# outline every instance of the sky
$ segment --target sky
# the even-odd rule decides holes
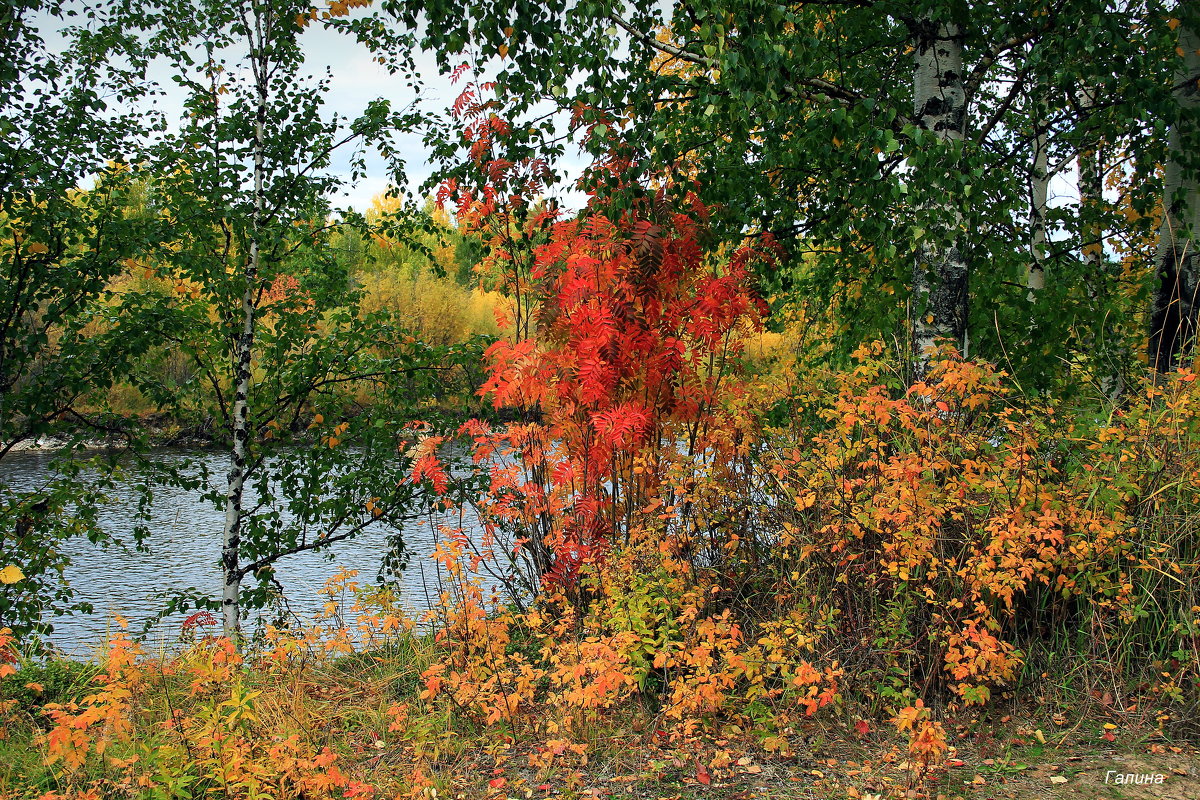
[[[375,61],[367,49],[345,34],[319,25],[313,25],[305,30],[303,41],[307,66],[311,74],[323,74],[327,67],[332,68],[333,77],[327,102],[330,110],[355,118],[372,100],[380,97],[390,100],[394,109],[399,109],[416,100],[424,110],[444,113],[463,88],[439,72],[434,53],[416,52],[414,60],[423,85],[422,95],[416,96],[402,75],[389,75],[386,69]],[[334,199],[337,206],[348,205],[360,211],[369,207],[372,198],[388,189],[387,169],[382,159],[377,156],[368,160],[368,176],[357,184],[348,186],[341,196]],[[428,160],[428,152],[418,132],[398,137],[407,161],[408,189],[415,194],[436,168]],[[566,179],[553,186],[551,193],[567,206],[576,208],[584,205],[584,195],[571,187],[586,166],[583,157],[570,149],[558,167]],[[348,152],[334,164],[334,170],[349,179]]]
[[[374,60],[370,52],[348,35],[319,24],[307,26],[302,38],[307,73],[322,76],[328,68],[332,77],[326,100],[326,110],[354,119],[373,99],[386,97],[397,110],[416,100],[425,111],[444,113],[461,89],[440,73],[433,53],[418,52],[413,56],[424,87],[420,97],[416,96],[403,75],[392,75]],[[336,155],[331,171],[344,179],[345,185],[331,200],[335,207],[350,207],[362,211],[370,207],[372,199],[389,188],[388,169],[382,158],[375,154],[368,155],[366,176],[354,183],[350,179],[350,150]],[[405,188],[415,196],[434,170],[420,134],[416,132],[397,136],[406,163],[408,182]],[[550,192],[567,208],[581,208],[586,197],[572,186],[586,164],[584,157],[570,148],[557,167],[563,178]],[[172,121],[181,119],[185,91],[173,83],[168,65],[162,62],[151,74],[165,94],[156,102]],[[1079,202],[1074,163],[1052,178],[1050,189],[1050,204],[1053,208]],[[51,45],[63,41],[49,30],[44,30]]]
[[[303,42],[307,66],[311,74],[323,74],[327,66],[333,70],[327,101],[327,109],[354,119],[372,101],[380,97],[389,100],[395,109],[402,108],[415,100],[429,111],[441,111],[449,106],[460,90],[445,76],[440,75],[433,53],[417,53],[415,59],[425,88],[419,98],[401,75],[390,75],[383,66],[374,61],[368,50],[348,36],[320,25],[312,25],[304,33]],[[361,211],[369,207],[373,197],[386,191],[389,185],[386,163],[376,153],[368,157],[366,177],[353,184],[349,183],[349,152],[343,152],[335,157],[333,171],[347,180],[346,188],[332,200],[335,206],[349,206]],[[397,137],[407,163],[410,192],[415,193],[435,169],[428,161],[426,149],[418,133],[408,133]]]
[[[336,113],[353,120],[376,98],[385,98],[396,111],[415,101],[425,111],[444,114],[462,88],[440,73],[433,53],[419,52],[413,56],[423,87],[419,97],[402,74],[389,74],[386,68],[375,61],[371,53],[351,36],[317,23],[306,27],[301,40],[305,58],[305,71],[311,76],[322,76],[330,69],[331,78],[324,108],[331,115]],[[330,198],[334,208],[350,207],[362,211],[370,207],[372,199],[388,190],[390,182],[386,163],[377,153],[368,152],[366,176],[355,182],[351,180],[350,167],[351,149],[347,148],[334,156],[331,172],[344,179],[344,189]],[[399,134],[396,139],[406,163],[407,190],[417,197],[421,186],[435,170],[419,132]],[[153,102],[172,124],[182,119],[186,91],[172,81],[172,72],[168,63],[161,61],[151,67],[149,77],[163,92]],[[564,178],[550,192],[568,207],[581,207],[584,195],[571,187],[582,171],[585,163],[583,158],[569,149],[558,168]],[[43,17],[39,28],[51,50],[65,50],[65,40],[58,30],[61,22]],[[237,54],[229,53],[231,62]]]

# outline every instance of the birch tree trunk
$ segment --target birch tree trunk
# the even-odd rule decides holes
[[[1034,123],[1039,127],[1033,143],[1034,150],[1032,168],[1030,178],[1030,258],[1026,282],[1030,301],[1034,300],[1039,292],[1045,288],[1045,264],[1047,252],[1047,218],[1049,174],[1047,137],[1044,127],[1044,122],[1040,114]]]
[[[257,288],[261,253],[261,239],[264,208],[264,154],[269,76],[262,10],[256,7],[253,12],[253,23],[246,21],[246,28],[252,50],[250,60],[256,93],[256,105],[252,148],[253,170],[253,188],[250,232],[243,272],[244,287],[241,304],[242,326],[233,346],[234,392],[231,413],[232,448],[226,495],[225,521],[222,539],[222,565],[223,579],[222,610],[224,636],[236,639],[240,633],[240,587],[243,574],[240,568],[239,557],[241,541],[242,513],[250,432],[248,407],[256,329]]]
[[[926,193],[921,216],[932,222],[919,245],[913,274],[912,309],[912,342],[919,375],[925,373],[929,359],[929,350],[940,339],[951,339],[967,351],[968,269],[962,250],[963,213],[954,200],[958,183],[949,145],[963,141],[966,112],[962,65],[962,35],[958,24],[924,18],[915,22],[914,112],[917,125],[934,136],[939,147],[939,157],[929,163],[914,179],[925,184],[920,188]],[[951,199],[932,199],[936,194],[943,198],[952,191]]]
[[[1161,374],[1176,369],[1191,355],[1196,337],[1198,291],[1197,236],[1200,232],[1200,181],[1197,177],[1195,138],[1197,130],[1195,118],[1200,108],[1200,89],[1196,83],[1200,78],[1200,39],[1194,25],[1192,1],[1186,0],[1178,5],[1175,13],[1182,21],[1179,30],[1179,48],[1182,58],[1174,80],[1174,93],[1179,115],[1169,134],[1169,154],[1164,168],[1163,217],[1159,233],[1157,260],[1157,281],[1152,302],[1148,347],[1148,361],[1153,370]]]

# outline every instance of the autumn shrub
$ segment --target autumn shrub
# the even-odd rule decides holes
[[[1079,452],[1073,467],[1093,480],[1097,502],[1121,508],[1129,525],[1128,609],[1122,619],[1090,618],[1088,636],[1082,637],[1087,661],[1113,665],[1117,674],[1162,702],[1149,705],[1162,711],[1160,720],[1174,730],[1196,736],[1195,715],[1200,706],[1200,653],[1196,631],[1200,630],[1200,598],[1196,592],[1200,556],[1200,418],[1200,390],[1196,388],[1195,373],[1184,369],[1164,381],[1142,386],[1140,392],[1099,422],[1080,427]]]
[[[1153,662],[1186,641],[1167,631],[1192,622],[1194,551],[1185,524],[1196,515],[1196,396],[1189,373],[1135,397],[1100,423],[1022,397],[996,369],[950,356],[939,359],[927,380],[907,388],[893,379],[878,347],[861,349],[856,366],[803,398],[805,425],[771,432],[761,462],[762,480],[775,482],[774,500],[756,530],[776,537],[770,574],[780,576],[782,589],[767,616],[798,615],[829,652],[839,653],[845,666],[883,700],[905,692],[973,704],[986,702],[997,687],[1033,686],[1047,669],[1058,678],[1073,675],[1092,688],[1105,680],[1129,687],[1153,675]]]
[[[61,692],[48,683],[39,687],[40,698],[7,695],[12,679],[29,677],[7,663],[0,666],[5,736],[20,736],[33,756],[0,789],[4,796],[119,797],[343,798],[373,795],[374,789],[361,772],[361,755],[402,739],[405,707],[392,690],[393,683],[421,670],[427,661],[424,640],[389,588],[359,586],[353,572],[339,572],[325,588],[327,604],[317,618],[286,631],[271,629],[260,648],[237,650],[231,641],[207,636],[170,654],[150,655],[120,631],[99,666]],[[33,713],[44,721],[32,730],[14,728],[11,723]],[[389,776],[400,785],[402,776]]]
[[[708,251],[704,244],[708,210],[692,197],[676,208],[663,193],[632,211],[561,220],[550,206],[512,207],[510,199],[485,186],[480,195],[459,194],[459,218],[491,246],[480,268],[511,296],[508,337],[487,352],[489,377],[482,389],[499,409],[510,409],[520,420],[503,426],[472,422],[462,427],[474,457],[466,483],[478,489],[464,501],[454,499],[450,471],[438,461],[438,441],[428,441],[412,473],[448,506],[471,512],[478,537],[449,528],[437,554],[453,592],[438,636],[446,654],[426,672],[426,701],[441,701],[487,725],[503,723],[545,736],[547,751],[570,757],[600,715],[611,714],[635,692],[660,709],[671,736],[688,737],[709,721],[744,717],[748,703],[768,707],[777,731],[766,738],[772,750],[788,751],[787,720],[807,718],[838,701],[839,666],[763,627],[748,630],[723,593],[729,552],[737,551],[739,511],[721,504],[752,475],[757,423],[740,359],[759,337],[765,305],[751,288],[751,266],[777,257],[769,237],[728,253]],[[509,607],[491,613],[481,586],[497,577],[509,590]],[[541,647],[515,651],[509,646],[518,630]],[[537,165],[497,164],[497,174],[537,169]]]
[[[577,726],[635,689],[679,732],[729,717],[782,731],[852,702],[896,717],[928,773],[947,748],[932,711],[988,704],[995,694],[1052,682],[1085,693],[1106,682],[1187,702],[1177,685],[1163,685],[1163,673],[1184,675],[1193,628],[1190,537],[1169,521],[1194,519],[1195,434],[1190,374],[1130,398],[1105,421],[1026,395],[998,368],[942,351],[922,381],[911,385],[880,343],[861,347],[846,370],[780,371],[781,347],[757,353],[758,376],[747,370],[748,343],[760,340],[764,306],[753,290],[748,268],[777,258],[769,237],[750,238],[740,250],[710,252],[704,247],[707,209],[686,192],[651,191],[618,210],[597,199],[575,220],[523,196],[541,175],[539,163],[486,160],[507,127],[487,103],[465,93],[461,109],[485,183],[474,191],[448,183],[439,198],[458,201],[458,219],[489,247],[481,267],[510,298],[509,335],[490,348],[484,393],[522,419],[505,427],[468,423],[475,494],[456,502],[433,443],[413,472],[449,505],[472,510],[483,536],[477,543],[455,527],[445,566],[464,587],[488,573],[509,587],[512,603],[500,616],[488,613],[481,590],[460,590],[440,636],[451,656],[428,672],[425,699],[444,697],[485,724],[541,724],[551,708]],[[503,659],[516,629],[545,638],[543,649]],[[620,180],[622,157],[615,152],[596,169]]]
[[[10,703],[8,711],[18,719],[23,717],[36,724],[43,721],[36,714],[45,703],[77,702],[86,693],[98,670],[94,665],[72,661],[61,658],[52,658],[42,661],[23,661],[13,673],[0,679],[0,695],[5,703]]]
[[[921,700],[938,708],[987,704],[996,691],[1045,690],[1045,682],[1077,681],[1081,697],[1101,686],[1158,699],[1163,720],[1185,719],[1195,696],[1194,544],[1197,394],[1189,373],[1130,399],[1107,419],[1063,413],[1021,395],[996,368],[943,354],[925,381],[905,387],[877,345],[859,350],[854,368],[813,382],[795,406],[803,425],[771,428],[746,422],[779,400],[769,386],[728,393],[706,434],[722,461],[700,452],[687,457],[666,447],[630,455],[630,479],[657,455],[660,469],[653,493],[638,500],[621,537],[573,573],[589,601],[582,607],[551,572],[536,617],[558,619],[539,658],[481,680],[465,650],[454,677],[457,704],[469,708],[487,680],[517,690],[481,716],[485,723],[538,708],[602,708],[634,687],[657,698],[666,717],[688,728],[716,715],[763,709],[771,720],[803,718],[850,698],[894,714]],[[492,472],[497,504],[531,509],[527,452],[514,439],[509,466]],[[576,654],[568,667],[582,682],[577,692],[553,691],[565,649]],[[942,751],[935,724],[911,725],[915,740],[933,756]],[[567,510],[579,495],[563,490],[556,506],[537,505],[538,513]],[[503,619],[504,639],[527,619],[510,613]],[[493,454],[494,440],[477,435],[484,461]],[[428,697],[444,690],[443,673],[434,671]],[[618,494],[625,475],[607,479]]]

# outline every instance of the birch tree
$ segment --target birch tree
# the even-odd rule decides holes
[[[1048,138],[1046,132],[1041,129],[1044,123],[1040,114],[1035,116],[1035,125],[1038,129],[1034,136],[1032,159],[1029,175],[1030,205],[1030,226],[1029,265],[1026,281],[1031,300],[1035,299],[1038,292],[1044,290],[1046,282],[1046,267],[1048,236],[1048,200],[1050,177],[1049,169]]]
[[[192,480],[222,512],[220,598],[213,603],[201,589],[180,590],[169,607],[219,606],[225,635],[238,638],[244,609],[263,605],[279,588],[273,576],[276,561],[305,551],[323,551],[375,524],[390,524],[397,557],[402,550],[401,527],[417,496],[397,452],[404,436],[403,417],[415,404],[403,392],[422,383],[409,379],[448,368],[452,360],[445,349],[423,347],[385,315],[359,314],[355,287],[327,244],[330,232],[353,221],[333,218],[328,198],[343,180],[330,169],[335,151],[375,146],[392,153],[389,136],[414,124],[415,117],[379,100],[353,120],[322,111],[329,78],[307,77],[301,35],[311,19],[309,4],[247,0],[231,3],[199,1],[165,8],[164,29],[173,43],[172,75],[188,91],[187,116],[178,134],[167,137],[160,150],[153,196],[167,227],[157,264],[177,282],[172,313],[192,321],[191,333],[176,344],[187,351],[221,422],[220,438],[229,448],[229,471],[218,484],[202,474]],[[402,39],[384,39],[397,69],[403,68]],[[374,394],[371,414],[354,407],[354,392]],[[362,172],[361,156],[354,156],[352,169]]]
[[[966,104],[963,69],[963,35],[958,21],[925,15],[912,23],[915,65],[913,81],[914,118],[918,132],[917,142],[932,139],[931,155],[915,165],[914,182],[927,185],[925,195],[931,198],[940,191],[944,193],[942,202],[922,201],[917,210],[926,227],[917,245],[917,257],[912,281],[911,338],[919,373],[923,370],[930,350],[942,339],[957,343],[964,352],[968,350],[967,329],[969,272],[962,244],[964,216],[955,190],[962,184],[955,179],[966,125]]]
[[[248,405],[256,328],[256,296],[260,290],[258,283],[266,207],[265,190],[266,173],[265,150],[266,125],[269,112],[270,74],[272,65],[270,43],[276,36],[274,29],[282,21],[258,4],[242,9],[240,23],[248,48],[252,94],[249,109],[253,116],[253,131],[250,143],[252,174],[250,224],[246,243],[248,252],[243,264],[240,330],[234,339],[233,356],[234,393],[230,418],[231,448],[231,464],[225,496],[225,517],[222,538],[221,562],[224,581],[221,597],[223,629],[226,636],[233,637],[239,632],[240,573],[239,566],[243,502],[244,497],[249,435]]]

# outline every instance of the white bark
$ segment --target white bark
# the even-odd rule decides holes
[[[1043,127],[1043,121],[1039,118],[1034,122],[1039,128],[1034,140],[1033,164],[1030,179],[1030,258],[1026,281],[1030,300],[1034,300],[1038,292],[1045,288],[1045,264],[1047,253],[1047,221],[1049,175],[1048,170],[1047,137]]]
[[[242,328],[235,342],[233,355],[234,375],[234,393],[231,411],[232,448],[226,495],[225,521],[222,539],[222,570],[223,574],[222,615],[224,636],[236,639],[240,633],[240,586],[243,575],[239,562],[243,501],[250,430],[248,415],[252,362],[256,330],[256,302],[264,205],[264,151],[269,77],[261,11],[255,8],[253,35],[247,23],[251,47],[251,62],[257,101],[252,153],[253,163],[253,191],[250,233],[243,273],[245,283],[241,302]]]
[[[1200,109],[1200,52],[1200,38],[1192,24],[1193,0],[1183,0],[1174,12],[1183,22],[1179,28],[1179,47],[1183,54],[1174,79],[1174,95],[1183,119],[1172,126],[1169,136],[1169,153],[1164,169],[1163,218],[1159,233],[1158,260],[1158,281],[1152,303],[1148,350],[1149,364],[1160,373],[1173,370],[1185,362],[1192,352],[1196,334],[1198,289],[1197,236],[1200,232],[1200,185],[1193,167],[1185,170],[1182,161],[1194,161],[1193,144],[1196,134],[1194,116]],[[1186,145],[1184,139],[1185,130],[1188,136]]]
[[[968,268],[961,250],[962,211],[952,199],[925,200],[921,216],[931,221],[929,230],[919,245],[913,276],[912,307],[912,342],[919,373],[923,373],[928,363],[928,351],[941,339],[950,339],[965,348],[968,276]],[[966,114],[962,67],[962,35],[956,23],[936,23],[926,19],[915,24],[914,114],[918,126],[934,135],[939,145],[944,146],[963,140]],[[954,164],[944,157],[928,168],[942,174],[926,173],[915,178],[925,182],[931,198],[939,193],[943,199],[950,186],[957,183]]]

